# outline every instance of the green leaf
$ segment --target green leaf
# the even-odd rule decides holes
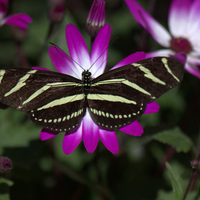
[[[22,123],[25,117],[25,113],[18,111],[15,110],[11,108],[8,108],[8,109],[0,111],[0,152],[2,152],[2,149],[8,147],[25,147],[29,146],[30,141],[34,140],[39,139],[39,136],[41,129],[40,127],[33,124],[30,120],[26,122]]]
[[[159,190],[161,191],[158,191],[158,195],[156,200],[170,200],[168,199],[172,200],[175,200],[174,193],[170,191],[171,192],[167,192],[163,190]]]
[[[152,136],[155,140],[168,144],[172,146],[176,149],[177,152],[182,152],[186,153],[192,149],[190,148],[194,145],[193,144],[190,138],[186,135],[177,127],[175,128],[163,131],[159,133],[155,134]]]
[[[10,200],[10,198],[9,194],[0,194],[0,200]]]
[[[0,184],[8,184],[6,185],[11,186],[15,183],[12,181],[4,178],[0,178]]]
[[[166,163],[166,166],[170,174],[170,178],[172,183],[172,185],[175,197],[176,200],[181,200],[184,194],[183,183],[183,181],[177,172],[173,169],[169,163]]]

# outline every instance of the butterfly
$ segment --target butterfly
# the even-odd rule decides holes
[[[28,117],[37,125],[53,131],[67,131],[72,130],[79,126],[85,114],[87,108],[92,119],[100,128],[107,129],[121,128],[137,120],[145,111],[147,104],[155,100],[163,94],[180,83],[183,79],[184,69],[183,65],[178,61],[172,58],[164,57],[153,57],[114,69],[102,74],[96,78],[92,79],[92,76],[89,70],[83,71],[81,80],[68,75],[56,72],[32,69],[18,68],[0,69],[0,102],[2,108],[8,106],[12,107],[18,110],[27,112]]]

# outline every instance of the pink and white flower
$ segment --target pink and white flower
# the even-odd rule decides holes
[[[111,33],[111,29],[109,25],[105,25],[102,27],[95,40],[90,55],[85,42],[82,36],[78,30],[74,25],[70,24],[66,26],[66,38],[70,56],[72,60],[61,50],[56,47],[50,47],[49,52],[50,57],[57,71],[61,73],[70,75],[80,79],[83,77],[81,75],[83,70],[79,67],[82,66],[86,71],[91,65],[92,67],[90,71],[96,77],[103,73],[105,69],[108,53],[108,46],[110,38]],[[108,150],[115,154],[118,152],[119,146],[116,135],[114,131],[103,130],[93,122],[88,111],[86,113],[78,129],[73,132],[66,132],[63,142],[63,149],[64,153],[69,154],[73,152],[82,140],[88,153],[93,153],[97,146],[99,137]],[[141,136],[143,132],[143,129],[138,120],[120,129],[122,131],[128,134],[135,136]],[[129,56],[117,64],[114,68],[120,67],[146,58],[144,52],[138,52]],[[40,136],[41,140],[45,140],[53,137],[58,134],[58,132],[54,132],[44,129],[42,129]],[[159,111],[159,106],[154,102],[149,104],[148,103],[145,113],[153,113]]]
[[[6,3],[7,5],[8,0],[0,0],[0,26],[3,26],[5,24],[13,25],[21,28],[26,29],[28,28],[27,23],[31,23],[32,21],[32,20],[28,15],[24,14],[15,14],[5,17],[7,12],[7,8]]]
[[[147,53],[147,57],[162,56],[170,56],[176,53],[181,52],[187,54],[187,61],[185,65],[185,70],[197,77],[200,78],[200,70],[198,67],[200,64],[200,36],[199,38],[200,30],[200,0],[172,0],[169,11],[168,21],[169,25],[169,32],[150,15],[134,0],[124,0],[126,3],[136,21],[147,30],[156,41],[161,45],[167,48],[153,52]]]

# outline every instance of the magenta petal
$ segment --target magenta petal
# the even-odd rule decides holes
[[[32,67],[32,69],[41,70],[48,71],[52,71],[50,70],[42,67],[34,66],[36,67]]]
[[[144,131],[143,128],[138,121],[134,121],[134,122],[126,126],[119,129],[119,130],[123,131],[123,132],[133,136],[140,136],[142,135]]]
[[[162,26],[150,15],[134,0],[125,0],[126,3],[136,21],[144,27],[152,36],[157,42],[163,46],[167,47],[169,46],[169,42],[171,38],[170,34],[168,33],[166,29]]]
[[[0,0],[0,3],[8,4],[6,3],[10,0]]]
[[[92,74],[96,74],[94,75],[97,76],[103,73],[105,69],[107,61],[108,53],[108,48],[111,32],[111,27],[107,24],[103,26],[96,37],[96,38],[93,45],[91,53],[91,63],[92,67],[90,71],[91,71]]]
[[[88,111],[87,111],[82,123],[83,129],[82,128],[83,134],[82,132],[83,136],[83,141],[86,149],[88,153],[93,153],[97,146],[99,138],[99,128],[93,121],[90,116]]]
[[[109,131],[101,129],[99,129],[99,135],[102,142],[108,150],[114,154],[117,154],[119,149],[119,146],[116,134],[114,131]]]
[[[32,21],[32,20],[28,15],[22,14],[16,14],[12,15],[8,17],[3,20],[3,24],[8,24],[20,27],[21,28],[27,29],[28,27],[26,23],[31,23]]]
[[[185,65],[185,70],[189,72],[191,74],[195,76],[200,79],[200,70],[197,66],[187,63]]]
[[[65,154],[70,154],[74,151],[81,141],[82,139],[82,125],[81,125],[76,132],[72,133],[73,134],[68,134],[66,133],[64,137],[63,144],[63,150]]]
[[[160,107],[156,102],[151,102],[153,103],[148,103],[146,107],[146,109],[144,113],[145,114],[149,114],[158,112]]]
[[[40,136],[39,136],[42,141],[47,140],[53,137],[59,133],[59,132],[52,131],[47,129],[42,129],[40,133]]]
[[[146,56],[144,52],[137,52],[135,53],[134,53],[130,55],[122,60],[116,65],[112,68],[111,69],[111,70],[116,68],[130,64],[134,62],[135,62],[145,59]]]
[[[186,53],[181,52],[177,53],[173,55],[171,55],[171,57],[177,60],[184,65],[185,65],[187,59],[187,55],[185,54]]]
[[[190,0],[173,0],[170,6],[169,15],[169,27],[170,31],[174,37],[184,36],[185,35],[182,35],[186,33],[186,29],[188,24],[190,9],[191,9],[191,5],[192,1]]]
[[[165,56],[169,57],[169,56],[174,54],[175,53],[171,50],[169,49],[162,49],[157,51],[146,53],[146,58],[156,57],[159,56]]]
[[[5,3],[1,1],[0,2],[0,21],[3,19],[6,14],[7,11],[7,7]],[[1,25],[1,21],[0,23]]]
[[[190,11],[189,19],[187,28],[187,32],[190,33],[191,37],[196,34],[199,29],[200,25],[200,11],[199,13],[200,7],[200,1],[198,0],[194,0],[191,6]]]
[[[69,58],[65,52],[60,49],[56,47],[51,46],[48,51],[49,53],[50,58],[55,67],[58,72],[66,74],[73,76],[78,73],[80,75],[81,75],[77,70],[70,58]],[[82,76],[78,77],[81,78],[81,77]]]
[[[68,47],[70,54],[74,61],[78,63],[80,65],[79,67],[76,63],[75,65],[76,65],[78,69],[81,69],[80,66],[82,67],[87,70],[90,66],[90,58],[88,50],[85,42],[82,36],[78,30],[74,25],[70,24],[69,23],[66,27],[66,39]]]

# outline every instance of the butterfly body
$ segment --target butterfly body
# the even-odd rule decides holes
[[[91,73],[87,70],[82,73],[82,81],[71,76],[55,72],[31,69],[4,69],[0,70],[0,103],[5,104],[19,110],[27,112],[29,118],[36,124],[48,129],[55,131],[67,131],[72,130],[79,126],[87,111],[95,123],[102,128],[111,129],[123,127],[138,119],[145,111],[147,103],[154,101],[165,92],[179,84],[183,77],[184,70],[182,64],[171,58],[156,57],[144,60],[109,71],[93,79]]]

